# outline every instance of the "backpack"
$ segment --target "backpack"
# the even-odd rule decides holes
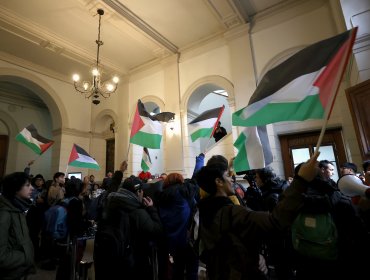
[[[131,268],[134,264],[134,260],[131,236],[130,217],[129,213],[121,209],[115,209],[109,213],[99,222],[96,234],[95,233],[94,252],[94,258],[99,259],[112,260],[127,268]]]
[[[338,235],[336,226],[330,213],[314,214],[300,213],[292,224],[292,240],[294,249],[300,254],[307,257],[322,260],[336,260],[338,256]]]
[[[215,279],[219,280],[228,279],[266,279],[266,275],[257,268],[253,268],[248,265],[250,259],[248,256],[248,251],[240,238],[235,233],[231,231],[232,217],[232,212],[233,206],[228,206],[219,211],[223,211],[220,225],[221,229],[221,237],[211,249],[203,249],[199,259],[207,265],[207,272],[209,276],[209,279]]]
[[[43,230],[45,234],[53,238],[54,240],[58,240],[67,238],[68,234],[67,213],[67,207],[72,199],[77,199],[76,197],[64,198],[61,203],[52,206],[47,210],[45,211],[44,216],[44,223]]]

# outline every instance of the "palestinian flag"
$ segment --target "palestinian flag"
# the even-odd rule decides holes
[[[240,172],[253,169],[258,169],[263,168],[272,163],[273,157],[267,133],[266,126],[261,126],[257,127],[246,127],[242,133],[239,136],[234,145],[238,149],[238,153],[234,160],[234,166],[235,172]]]
[[[95,159],[90,156],[84,149],[79,146],[75,144],[74,144],[69,158],[68,165],[71,166],[85,168],[94,169],[99,170],[100,168],[98,164],[95,160]]]
[[[175,113],[169,112],[163,112],[159,113],[155,115],[154,116],[155,119],[161,122],[166,123],[167,123],[174,120],[175,116]]]
[[[208,138],[212,137],[215,130],[217,126],[219,120],[224,110],[225,106],[223,105],[224,106],[205,111],[202,113],[188,124],[189,129],[189,133],[191,137],[192,142],[196,141],[197,139],[202,137],[207,138]]]
[[[162,136],[162,127],[161,122],[147,112],[142,102],[139,99],[138,101],[131,131],[130,138],[130,143],[137,144],[137,145],[154,149],[160,149],[160,147]]]
[[[152,164],[148,149],[145,146],[143,149],[142,161],[141,162],[141,167],[144,172],[147,172],[150,168]]]
[[[302,121],[308,119],[319,119],[324,118],[325,113],[327,120],[330,116],[332,106],[351,52],[354,41],[356,37],[357,27],[334,37],[316,43],[298,52],[285,61],[269,71],[264,76],[250,99],[248,106],[234,113],[232,117],[232,124],[236,126],[258,126],[283,121]]]
[[[55,142],[46,138],[45,138],[38,134],[37,130],[34,126],[33,123],[25,128],[18,134],[17,135],[15,139],[20,142],[26,145],[34,151],[35,153],[40,155],[44,153],[44,152]]]

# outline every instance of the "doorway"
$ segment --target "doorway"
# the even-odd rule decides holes
[[[284,168],[285,177],[294,177],[294,168],[299,164],[308,160],[313,154],[316,148],[316,145],[321,131],[310,132],[286,135],[280,135],[279,137]],[[320,155],[318,159],[319,161],[324,159],[328,160],[333,164],[337,171],[332,178],[334,181],[338,181],[339,168],[340,164],[347,161],[342,137],[341,128],[337,128],[333,129],[329,129],[325,132],[322,143],[320,147]]]
[[[0,135],[0,178],[2,178],[5,174],[5,170],[7,157],[9,138],[9,136],[5,135]]]
[[[115,170],[114,166],[115,148],[115,138],[106,140],[106,168],[105,173],[106,175],[109,171],[114,172]]]

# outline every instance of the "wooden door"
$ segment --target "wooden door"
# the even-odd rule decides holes
[[[110,171],[113,172],[115,171],[114,165],[115,149],[115,139],[109,139],[107,140],[106,141],[106,173]]]
[[[370,160],[370,116],[369,112],[370,106],[370,80],[361,83],[346,90],[346,95],[352,117],[353,123],[355,129],[358,142],[360,148],[361,154],[363,160]]]
[[[1,178],[5,175],[5,171],[7,159],[8,146],[9,142],[9,137],[6,135],[0,135],[0,178]]]
[[[302,162],[307,160],[314,152],[321,131],[312,131],[312,132],[284,135],[279,136],[285,175],[285,177],[293,177],[295,166]],[[319,160],[324,159],[331,161],[337,170],[336,175],[333,179],[337,179],[339,172],[339,165],[347,161],[344,146],[342,139],[341,128],[337,129],[328,129],[325,133],[320,150],[321,154]]]

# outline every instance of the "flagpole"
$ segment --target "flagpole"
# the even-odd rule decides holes
[[[211,140],[211,136],[208,140],[208,141],[205,147],[204,154],[208,153],[207,152],[207,148]]]
[[[126,159],[128,160],[130,148],[130,143],[129,143],[127,152]]]
[[[68,173],[68,169],[69,165],[67,164],[65,172],[66,177]]]

